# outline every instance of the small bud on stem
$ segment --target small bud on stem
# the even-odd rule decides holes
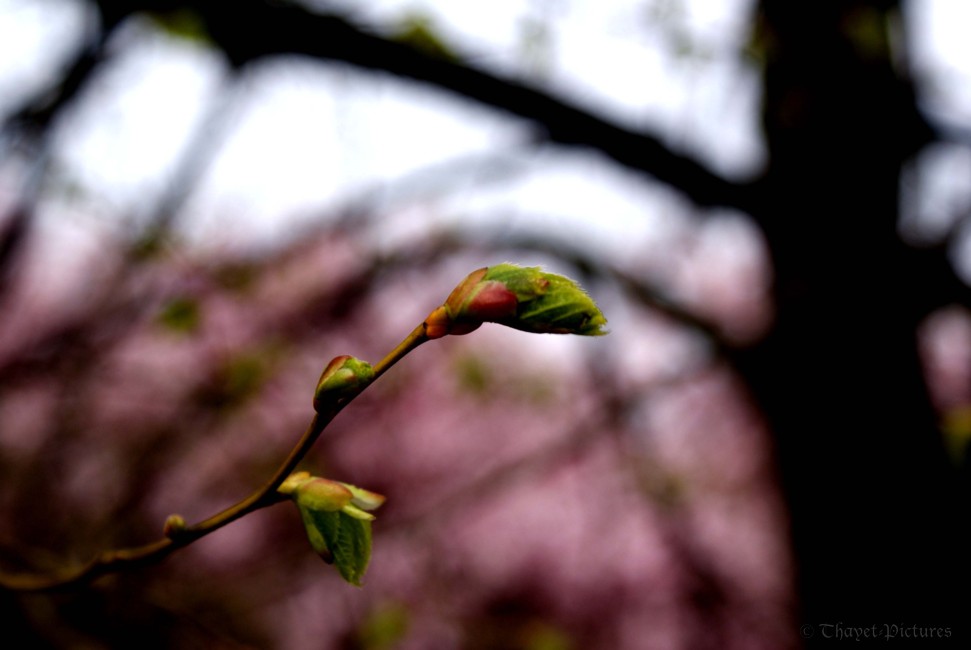
[[[322,372],[316,388],[313,403],[315,411],[320,412],[324,405],[328,403],[334,403],[339,399],[348,397],[362,390],[374,379],[374,370],[370,364],[349,355],[341,355],[333,359]]]
[[[187,524],[185,520],[181,515],[175,514],[171,514],[166,519],[163,526],[163,536],[173,539],[186,530]]]

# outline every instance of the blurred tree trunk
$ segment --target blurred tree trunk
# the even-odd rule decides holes
[[[927,138],[908,83],[894,69],[887,30],[893,3],[831,2],[790,3],[785,0],[761,0],[759,17],[767,39],[764,126],[770,155],[759,210],[775,269],[776,321],[770,335],[744,356],[740,366],[776,435],[783,484],[789,502],[804,624],[951,626],[957,634],[958,612],[966,612],[967,538],[963,530],[956,472],[944,454],[917,355],[915,331],[925,312],[920,274],[897,232],[899,179],[903,164]]]

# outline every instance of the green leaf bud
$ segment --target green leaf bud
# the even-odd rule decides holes
[[[338,511],[350,504],[353,498],[353,493],[341,483],[318,477],[313,477],[299,484],[293,492],[292,496],[298,505],[313,510],[331,512]]]
[[[359,511],[368,511],[375,510],[385,503],[386,497],[375,492],[346,483],[316,477],[305,471],[291,473],[276,490],[280,493],[289,496],[300,504],[312,508],[331,511],[353,507],[353,515],[361,518],[374,519],[372,515],[361,517]]]
[[[319,411],[326,405],[355,394],[364,388],[373,380],[374,372],[371,364],[348,355],[341,355],[333,359],[322,372],[316,388],[313,403],[315,410]]]
[[[603,328],[607,321],[600,309],[585,291],[575,281],[560,275],[544,272],[538,267],[521,267],[510,264],[501,264],[489,268],[482,280],[502,283],[518,297],[517,315],[511,319],[503,319],[495,321],[527,332],[599,336],[607,333]]]
[[[480,324],[484,322],[493,322],[515,316],[519,297],[503,283],[489,280],[487,276],[490,269],[486,267],[473,272],[454,289],[445,302],[446,310],[454,321],[458,323]]]
[[[308,538],[314,551],[327,563],[334,564],[343,578],[351,584],[360,585],[370,559],[371,549],[371,522],[376,518],[366,510],[374,510],[385,502],[385,496],[348,484],[313,476],[306,472],[295,472],[281,483],[277,491],[291,497],[299,510]]]
[[[433,311],[425,321],[426,337],[437,338],[450,334],[464,334],[473,331],[485,322],[494,322],[527,332],[540,333],[575,334],[593,336],[605,334],[606,319],[593,300],[573,281],[563,276],[544,272],[538,267],[524,267],[506,263],[479,269],[468,276],[454,289],[442,306]]]

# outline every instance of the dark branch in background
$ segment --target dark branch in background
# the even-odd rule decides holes
[[[316,13],[300,5],[250,0],[228,3],[211,0],[192,5],[204,19],[210,37],[237,67],[267,56],[297,54],[338,61],[423,82],[534,122],[552,142],[595,149],[623,165],[648,174],[680,191],[700,206],[734,207],[760,219],[758,183],[736,183],[726,180],[687,155],[675,153],[649,133],[629,130],[556,97],[509,78],[504,78],[466,63],[456,62],[414,46],[366,32],[337,15]],[[98,1],[103,13],[115,21],[137,11],[171,11],[183,6],[172,0],[142,0],[138,2]],[[930,137],[932,129],[928,127],[925,136]]]
[[[598,150],[622,165],[648,174],[678,190],[700,206],[727,206],[750,213],[758,223],[767,218],[761,208],[759,183],[737,184],[718,176],[688,156],[674,153],[651,135],[626,129],[534,88],[425,51],[411,45],[367,33],[338,16],[315,13],[301,6],[249,0],[237,3],[201,2],[194,6],[205,21],[210,36],[236,67],[270,55],[299,54],[338,61],[423,82],[535,122],[550,141]],[[137,2],[99,1],[103,27],[93,43],[82,50],[55,93],[51,90],[27,103],[17,116],[19,121],[28,116],[46,125],[52,115],[72,98],[102,57],[105,39],[122,20],[135,11],[163,12],[180,8],[180,4],[171,0],[144,0]],[[45,106],[43,97],[55,98]]]
[[[32,96],[27,98],[3,122],[3,132],[25,130],[23,129],[42,131],[48,128],[56,115],[66,106],[74,100],[93,72],[105,59],[105,44],[115,24],[102,28],[79,49],[61,77],[51,86],[42,88]]]
[[[949,251],[953,243],[950,238],[938,244],[929,246],[908,247],[905,251],[910,260],[909,268],[912,273],[911,281],[913,286],[922,288],[919,292],[912,292],[917,312],[922,316],[926,316],[937,309],[953,304],[961,305],[971,311],[971,287],[957,273],[949,257]]]
[[[211,38],[237,66],[271,55],[298,54],[339,61],[424,82],[529,120],[543,128],[550,141],[596,149],[625,166],[644,172],[688,195],[697,204],[705,206],[728,206],[748,211],[753,207],[753,186],[729,182],[688,157],[674,153],[652,136],[616,125],[568,103],[515,81],[481,71],[467,64],[455,63],[408,45],[367,33],[336,16],[318,14],[297,6],[252,1],[229,3],[210,2],[200,6]]]
[[[529,86],[427,52],[413,46],[365,32],[340,17],[315,13],[300,6],[248,0],[239,3],[199,2],[194,7],[204,19],[211,38],[237,67],[269,55],[301,54],[317,58],[335,60],[420,81],[532,121],[544,130],[549,141],[596,149],[623,165],[648,174],[680,191],[700,206],[728,206],[750,213],[758,223],[768,218],[761,207],[759,183],[737,184],[716,175],[690,157],[674,153],[649,134],[629,130]],[[143,0],[139,2],[99,1],[102,29],[80,51],[60,82],[27,101],[3,127],[31,124],[45,130],[56,113],[69,103],[104,57],[104,45],[114,28],[135,11],[166,12],[183,6],[172,0]],[[173,204],[162,210],[160,222],[167,222],[184,196],[175,191]],[[932,263],[935,277],[953,287],[953,271],[940,275],[940,264]],[[12,223],[4,234],[14,243],[20,230]],[[926,260],[931,250],[920,256]]]
[[[0,300],[5,295],[15,273],[19,252],[28,237],[35,204],[45,175],[49,148],[50,127],[56,116],[75,100],[94,72],[104,59],[106,42],[123,16],[105,12],[102,23],[76,52],[62,74],[55,82],[24,99],[16,109],[0,123],[0,136],[31,161],[32,166],[25,184],[0,231]],[[0,151],[0,155],[7,155],[6,151]]]
[[[210,104],[189,138],[172,175],[161,198],[154,207],[141,243],[152,247],[161,238],[171,232],[183,207],[202,181],[216,159],[235,124],[234,118],[240,95],[238,74],[234,71],[220,80],[221,84]]]
[[[620,164],[645,173],[683,193],[699,206],[725,206],[748,212],[759,224],[781,215],[766,215],[760,183],[733,183],[713,173],[689,156],[674,153],[651,135],[626,129],[534,88],[422,50],[410,45],[367,33],[338,16],[317,14],[299,6],[270,4],[253,0],[228,7],[218,3],[206,3],[202,11],[212,38],[237,66],[271,55],[298,54],[339,61],[420,81],[529,120],[543,129],[549,141],[598,150]],[[935,251],[924,251],[916,256],[921,259],[920,270],[926,280],[953,288],[964,286],[950,268],[946,258],[931,260]],[[916,148],[933,137],[933,130],[924,116],[915,118],[921,126]],[[950,301],[935,291],[939,306]]]
[[[0,303],[12,285],[16,269],[16,263],[18,259],[18,253],[21,249],[26,239],[29,229],[31,211],[21,201],[12,211],[0,228]]]

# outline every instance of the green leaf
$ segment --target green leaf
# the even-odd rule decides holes
[[[349,583],[360,586],[370,560],[371,550],[371,528],[370,521],[352,516],[342,511],[333,512],[309,509],[298,504],[312,547],[327,563],[333,563],[343,578]]]
[[[371,525],[369,521],[353,517],[343,511],[338,514],[339,527],[337,536],[332,545],[336,565],[343,578],[351,584],[360,585],[370,560],[371,550]]]
[[[518,308],[515,318],[498,320],[502,324],[529,332],[544,333],[578,334],[588,336],[599,336],[607,333],[602,329],[607,320],[591,297],[575,281],[560,275],[544,272],[538,267],[522,267],[507,263],[489,267],[481,280],[488,282],[498,282],[504,285],[517,296]]]
[[[359,487],[314,476],[302,470],[292,474],[279,485],[278,492],[288,496],[293,500],[299,511],[312,547],[325,562],[334,564],[343,578],[349,583],[360,586],[370,560],[372,544],[371,522],[376,517],[366,510],[375,510],[385,502],[385,496]]]
[[[314,511],[298,505],[299,510],[311,545],[314,550],[323,560],[329,564],[334,562],[334,558],[329,546],[323,534],[323,529],[328,526],[323,520],[328,517],[337,517],[337,512],[332,512]]]

